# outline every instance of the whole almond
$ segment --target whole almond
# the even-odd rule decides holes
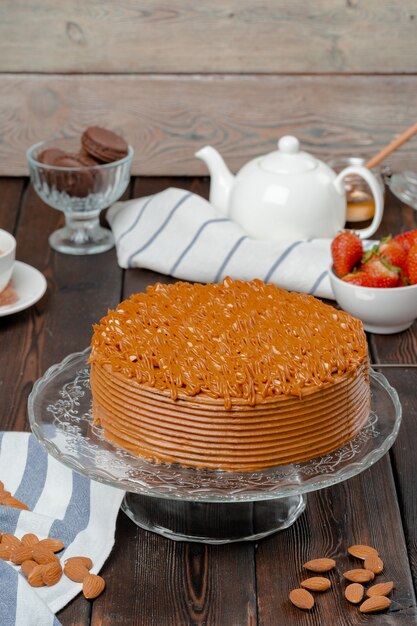
[[[324,577],[312,577],[302,581],[299,585],[303,588],[311,591],[322,592],[330,589],[331,585],[330,580]]]
[[[21,564],[21,569],[25,576],[28,577],[32,571],[38,564],[34,561],[30,559],[25,561]]]
[[[395,584],[391,581],[379,583],[372,586],[368,588],[367,592],[366,592],[368,597],[372,597],[377,595],[380,596],[385,596],[389,594],[392,590]]]
[[[303,565],[304,569],[319,573],[327,572],[333,569],[336,565],[335,560],[328,558],[320,558],[314,559],[309,561]]]
[[[45,585],[43,578],[44,565],[40,565],[38,564],[32,569],[28,577],[28,581],[31,586],[36,587],[41,587]]]
[[[2,498],[1,503],[2,505],[14,508],[25,510],[29,510],[29,507],[24,503],[18,499],[10,495],[11,496],[5,497],[7,498]]]
[[[373,596],[364,601],[358,609],[364,614],[377,612],[385,610],[391,605],[391,600],[385,596]]]
[[[63,542],[57,539],[51,538],[46,538],[41,540],[40,539],[39,544],[44,547],[45,547],[55,553],[60,551],[64,549],[65,545]]]
[[[353,604],[357,604],[361,602],[363,598],[365,590],[362,584],[356,583],[352,583],[347,586],[345,590],[345,598]]]
[[[6,545],[0,544],[0,559],[7,561],[10,560],[10,556],[13,548],[9,545]]]
[[[2,535],[2,540],[1,545],[6,546],[6,545],[12,547],[17,547],[21,545],[21,541],[15,536],[11,534],[7,533],[6,533]]]
[[[367,545],[358,544],[348,547],[348,552],[353,556],[360,559],[364,560],[367,556],[374,555],[378,556],[378,553],[376,549],[372,547]]]
[[[43,568],[42,575],[43,581],[45,585],[50,586],[54,585],[61,579],[62,575],[62,569],[61,565],[59,561],[55,561],[44,565]]]
[[[39,542],[38,538],[35,534],[31,533],[27,533],[21,537],[21,543],[24,545],[28,546],[32,546]]]
[[[365,568],[371,571],[375,574],[377,575],[381,573],[383,571],[384,565],[382,560],[379,556],[375,555],[371,555],[366,557],[364,561],[364,568]]]
[[[87,568],[81,560],[77,560],[73,558],[65,562],[64,567],[64,574],[70,579],[75,582],[82,582],[89,573]]]
[[[10,561],[15,564],[20,565],[25,561],[32,559],[33,548],[29,546],[25,546],[23,544],[12,549],[10,555]]]
[[[84,596],[88,599],[93,599],[99,596],[103,591],[105,587],[105,581],[101,576],[89,573],[88,573],[83,582],[83,592]]]
[[[361,569],[353,569],[343,573],[343,576],[348,580],[352,582],[363,583],[369,582],[373,580],[375,576],[374,573],[368,570],[360,568]]]
[[[70,557],[64,561],[65,565],[70,564],[74,562],[81,564],[89,570],[92,568],[93,564],[92,560],[88,557],[82,556],[76,556],[74,557]]]
[[[298,608],[305,610],[311,609],[314,605],[314,599],[311,593],[306,590],[301,588],[297,588],[292,590],[289,595],[290,601]]]
[[[39,564],[44,564],[52,562],[59,559],[57,558],[53,551],[41,545],[41,541],[40,543],[34,545],[32,549],[32,559],[36,561]]]

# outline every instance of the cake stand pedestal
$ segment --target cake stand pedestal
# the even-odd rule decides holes
[[[396,439],[401,421],[401,405],[397,394],[381,373],[371,372],[371,411],[367,422],[355,438],[344,446],[325,455],[308,461],[251,472],[231,472],[204,470],[152,463],[139,458],[129,452],[106,441],[101,428],[92,424],[88,358],[88,349],[80,353],[71,354],[60,363],[51,367],[34,385],[28,405],[30,423],[34,433],[51,455],[74,470],[92,479],[127,491],[121,508],[138,526],[172,539],[182,541],[195,541],[214,544],[256,540],[288,527],[300,516],[306,505],[306,493],[326,487],[348,479],[367,469],[387,452]]]
[[[141,495],[127,492],[123,501],[122,509],[138,526],[177,541],[191,541],[218,544],[240,541],[251,541],[260,539],[292,525],[305,509],[306,497],[301,494],[270,500],[247,502],[206,502],[182,500],[174,500]]]

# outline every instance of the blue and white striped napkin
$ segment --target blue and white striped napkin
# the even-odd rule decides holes
[[[113,546],[116,519],[124,493],[120,490],[98,483],[72,471],[49,455],[32,434],[26,433],[5,432],[0,434],[0,477],[6,489],[29,507],[29,511],[12,508],[0,505],[0,532],[13,534],[20,538],[26,533],[34,533],[41,539],[49,536],[63,541],[66,546],[64,552],[58,554],[62,562],[72,556],[89,556],[93,562],[92,573],[99,573]],[[19,567],[0,560],[0,626],[60,626],[55,614],[82,590],[82,585],[71,581],[64,575],[56,585],[49,587],[33,588],[27,582]]]
[[[332,239],[323,239],[288,241],[269,241],[253,239],[246,234],[238,224],[228,218],[211,204],[198,195],[175,188],[168,188],[162,192],[148,197],[117,203],[108,210],[107,217],[115,237],[119,265],[124,268],[146,268],[187,281],[208,283],[221,281],[226,275],[236,279],[250,280],[257,277],[267,282],[272,282],[286,289],[334,299],[328,276],[328,268],[331,262],[330,245]]]

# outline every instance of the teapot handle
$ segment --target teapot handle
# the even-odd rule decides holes
[[[377,231],[382,219],[384,202],[381,188],[376,178],[370,170],[363,166],[354,166],[352,165],[345,168],[339,173],[334,182],[339,192],[344,193],[344,187],[343,180],[347,175],[354,174],[359,176],[365,180],[369,186],[375,202],[375,210],[373,219],[371,223],[367,228],[355,230],[361,239],[365,239],[370,237]]]

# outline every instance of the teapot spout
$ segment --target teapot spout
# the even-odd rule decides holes
[[[195,153],[196,157],[204,161],[209,170],[211,178],[209,200],[214,206],[227,215],[229,210],[229,201],[230,193],[234,183],[235,178],[226,165],[223,159],[216,149],[210,146],[206,146]]]

